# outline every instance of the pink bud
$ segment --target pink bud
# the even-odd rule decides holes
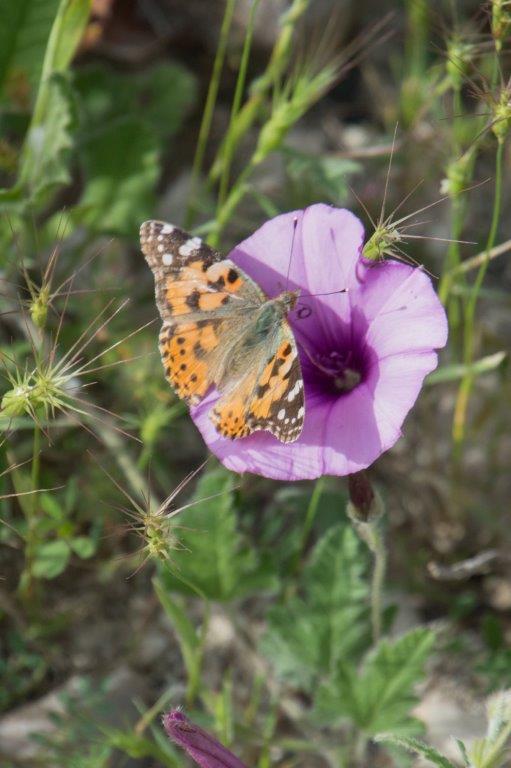
[[[194,761],[202,768],[247,768],[242,762],[211,735],[193,723],[179,710],[175,709],[163,716],[163,725],[170,739],[185,750]]]

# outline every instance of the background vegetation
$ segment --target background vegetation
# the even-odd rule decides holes
[[[487,768],[509,765],[506,745],[511,729],[511,634],[510,610],[511,388],[507,358],[510,336],[510,162],[511,94],[509,62],[511,7],[507,0],[485,2],[244,0],[182,2],[178,0],[0,0],[0,563],[0,765],[86,768],[185,765],[164,735],[158,717],[167,707],[184,704],[190,716],[213,731],[251,766],[402,766],[420,758],[430,765]],[[422,263],[432,273],[449,316],[450,342],[406,424],[402,440],[369,471],[385,513],[379,520],[352,523],[346,512],[349,491],[345,479],[323,478],[316,483],[280,484],[252,476],[235,477],[210,459],[184,408],[164,381],[156,349],[157,327],[151,276],[139,251],[136,232],[143,219],[157,217],[184,225],[226,251],[270,216],[319,201],[350,207],[367,225],[366,253],[375,259],[395,257]]]

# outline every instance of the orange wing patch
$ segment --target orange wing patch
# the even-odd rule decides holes
[[[263,419],[268,419],[273,405],[276,401],[281,400],[288,388],[288,377],[293,361],[293,349],[291,343],[286,340],[280,346],[276,354],[267,364],[258,382],[258,386],[253,400],[251,406],[251,416],[258,420]]]
[[[233,439],[247,436],[251,431],[246,421],[246,398],[241,394],[237,392],[235,397],[231,399],[226,398],[222,398],[216,406],[211,410],[210,417],[218,432],[223,436]]]
[[[178,396],[183,399],[189,404],[195,405],[203,398],[213,382],[210,377],[211,371],[206,358],[218,345],[220,339],[212,323],[185,323],[177,327],[164,325],[160,333],[159,346],[166,377],[175,389]]]

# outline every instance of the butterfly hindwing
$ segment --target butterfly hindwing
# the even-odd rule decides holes
[[[258,430],[269,431],[282,442],[291,442],[297,439],[302,430],[304,415],[303,384],[299,359],[295,341],[288,323],[284,321],[282,331],[279,335],[276,351],[268,358],[264,348],[254,350],[252,363],[242,381],[219,400],[212,410],[211,418],[217,429],[223,436],[231,438],[246,436]],[[264,360],[262,370],[256,364],[260,359]]]

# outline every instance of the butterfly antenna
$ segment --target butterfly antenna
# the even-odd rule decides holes
[[[292,260],[293,251],[295,238],[298,222],[298,218],[296,215],[293,220],[293,229],[289,259],[287,272],[285,286],[285,290],[288,291],[290,273]]]

